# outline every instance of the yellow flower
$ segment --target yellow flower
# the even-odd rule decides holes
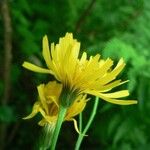
[[[43,41],[43,49],[42,53],[48,69],[41,68],[28,62],[24,62],[23,67],[36,72],[44,73],[48,73],[54,75],[57,80],[62,83],[63,86],[61,95],[60,100],[63,105],[67,107],[71,105],[77,96],[84,93],[100,97],[102,99],[111,103],[125,105],[135,104],[138,102],[134,100],[120,100],[117,98],[122,98],[128,96],[129,94],[128,90],[123,90],[115,92],[108,92],[118,86],[127,82],[128,81],[115,80],[117,76],[123,69],[125,65],[124,60],[121,58],[118,63],[114,68],[113,65],[113,61],[109,58],[105,60],[101,59],[99,54],[92,56],[88,59],[85,51],[79,58],[80,44],[76,39],[73,39],[73,35],[70,33],[66,33],[65,37],[59,39],[59,43],[55,45],[52,43],[50,49],[47,37],[48,36],[44,36]],[[66,97],[67,95],[68,99],[61,99],[61,97]]]
[[[38,113],[40,113],[41,114],[43,118],[42,119],[39,123],[39,125],[43,126],[47,123],[53,125],[51,126],[55,126],[58,116],[59,107],[60,107],[59,101],[59,97],[61,93],[62,89],[62,84],[60,84],[55,81],[52,81],[45,85],[43,84],[41,84],[37,87],[39,96],[39,100],[34,104],[31,114],[24,118],[25,119],[29,119],[33,117]],[[79,132],[76,120],[75,121],[74,116],[78,115],[81,111],[82,112],[85,106],[88,99],[86,99],[86,95],[81,95],[76,98],[71,107],[69,107],[66,113],[64,120],[69,121],[73,121],[76,131]]]

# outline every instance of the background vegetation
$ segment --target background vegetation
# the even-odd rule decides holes
[[[21,67],[24,60],[29,60],[36,64],[45,66],[41,54],[41,41],[43,36],[47,34],[51,42],[58,42],[58,38],[65,35],[66,32],[73,32],[75,38],[82,42],[81,49],[86,50],[89,55],[101,54],[103,58],[109,57],[115,59],[116,63],[120,57],[124,58],[127,64],[125,69],[121,76],[124,80],[129,79],[130,81],[127,85],[121,86],[129,89],[131,93],[130,99],[138,99],[138,105],[130,106],[117,106],[101,101],[98,110],[95,120],[88,133],[89,136],[85,138],[84,142],[80,149],[87,149],[97,150],[101,149],[106,150],[148,150],[150,146],[150,57],[150,0],[117,0],[113,1],[109,0],[40,0],[1,0],[0,3],[1,8],[0,21],[0,97],[0,149],[17,150],[33,149],[41,128],[37,125],[40,115],[31,120],[27,121],[21,119],[31,112],[32,106],[36,99],[37,95],[36,86],[40,83],[46,82],[51,78],[46,75],[36,74],[32,72],[28,71]],[[72,149],[78,136],[71,122],[65,122],[61,133],[58,145],[58,149]],[[91,100],[84,112],[84,123],[88,118],[93,104]]]

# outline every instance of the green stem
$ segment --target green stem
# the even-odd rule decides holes
[[[100,98],[96,97],[92,112],[88,122],[85,128],[82,133],[81,135],[80,133],[76,143],[75,150],[79,150],[80,146],[84,136],[86,135],[86,133],[88,130],[96,114],[97,109],[99,101],[99,99]]]
[[[82,111],[79,115],[79,131],[82,132]]]
[[[62,106],[60,106],[59,111],[58,118],[56,124],[56,125],[53,135],[51,143],[50,150],[55,150],[56,145],[58,137],[61,127],[62,124],[67,110],[68,109]]]

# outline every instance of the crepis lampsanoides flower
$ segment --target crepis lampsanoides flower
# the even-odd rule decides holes
[[[37,87],[39,98],[37,99],[39,100],[34,103],[31,114],[30,114],[26,117],[22,118],[24,119],[28,119],[32,118],[38,113],[40,113],[42,116],[42,120],[37,123],[41,126],[43,126],[47,124],[47,123],[51,125],[51,126],[55,126],[58,116],[59,107],[60,107],[59,101],[59,97],[61,93],[62,89],[62,84],[58,83],[55,81],[50,81],[49,83],[45,84],[41,84]],[[74,122],[74,126],[77,132],[79,133],[76,120],[73,118],[77,115],[81,112],[82,112],[85,107],[88,100],[86,97],[85,93],[84,95],[79,95],[74,101],[72,105],[68,108],[65,116],[64,121],[72,121]]]
[[[49,46],[47,35],[43,37],[43,49],[42,54],[47,65],[47,68],[42,68],[33,64],[28,62],[24,62],[23,65],[25,68],[35,72],[53,74],[57,81],[62,82],[62,91],[59,99],[61,104],[65,107],[70,107],[73,103],[76,98],[77,97],[82,94],[88,94],[96,96],[108,102],[116,104],[125,105],[135,104],[138,102],[135,100],[122,100],[122,98],[128,96],[129,94],[128,90],[122,90],[114,92],[109,92],[114,88],[123,84],[128,81],[123,81],[119,79],[116,80],[116,78],[121,71],[122,71],[125,66],[125,63],[122,57],[114,68],[113,65],[113,61],[109,57],[105,60],[100,58],[101,56],[98,54],[94,56],[87,57],[87,53],[85,51],[79,58],[80,46],[80,42],[73,38],[72,33],[66,33],[65,37],[60,38],[58,44],[52,43],[50,47]]]

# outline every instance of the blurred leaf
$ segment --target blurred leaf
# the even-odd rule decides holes
[[[19,78],[20,74],[21,76],[21,72],[20,68],[21,66],[18,67],[18,66],[14,64],[12,67],[12,72],[11,70],[12,79],[11,77],[12,81],[13,82],[15,83],[18,82]]]
[[[120,115],[114,115],[116,116],[112,116],[111,120],[109,120],[109,124],[107,132],[108,132],[108,135],[109,137],[112,136],[113,133],[115,132],[116,133],[117,128],[120,127],[121,120],[122,120]]]
[[[14,117],[14,112],[12,108],[13,107],[7,106],[0,106],[0,120],[1,122],[5,122],[9,123],[15,121],[16,119],[15,115]]]
[[[123,122],[119,125],[121,126],[118,126],[116,133],[114,137],[113,142],[114,144],[118,144],[117,143],[128,131],[128,126],[129,128],[128,122]]]
[[[4,88],[4,85],[2,81],[0,79],[0,96],[2,96]]]

